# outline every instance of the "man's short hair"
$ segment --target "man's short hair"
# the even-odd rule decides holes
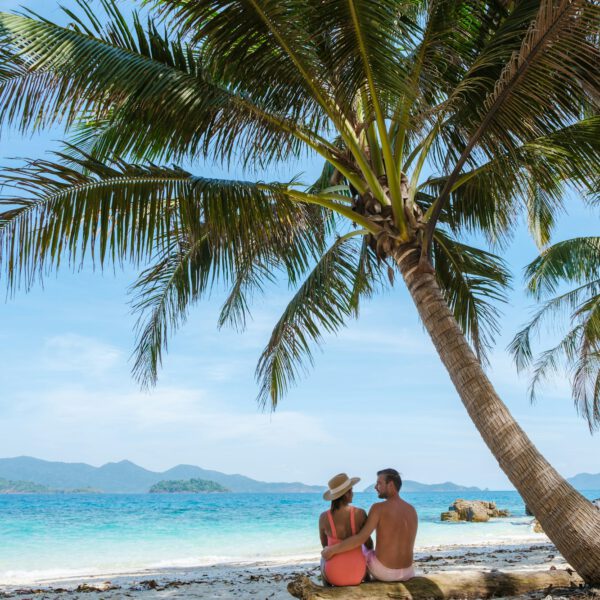
[[[386,468],[379,471],[377,473],[378,476],[383,475],[385,478],[386,483],[393,482],[395,488],[399,492],[402,486],[402,480],[400,475],[398,471],[394,469],[390,468]]]

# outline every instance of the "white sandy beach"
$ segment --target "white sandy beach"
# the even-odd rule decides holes
[[[111,576],[39,581],[28,585],[0,585],[0,598],[12,598],[22,600],[34,598],[47,599],[117,600],[124,597],[140,600],[159,598],[255,598],[271,600],[280,600],[292,598],[287,591],[287,584],[298,575],[308,575],[317,581],[319,573],[317,556],[305,562],[291,561],[219,565],[205,567],[155,570]],[[554,568],[567,568],[567,564],[551,543],[545,542],[523,545],[466,546],[440,546],[422,550],[416,554],[417,573],[421,575],[436,571],[473,570],[542,570]]]

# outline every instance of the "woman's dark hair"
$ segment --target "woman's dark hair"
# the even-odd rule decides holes
[[[333,513],[337,510],[343,505],[349,503],[347,502],[346,498],[348,494],[352,489],[351,487],[348,491],[338,498],[334,500],[332,500],[331,505],[331,512]]]

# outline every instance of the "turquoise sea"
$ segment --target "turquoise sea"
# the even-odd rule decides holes
[[[135,572],[146,569],[174,567],[190,567],[222,563],[316,559],[320,551],[317,524],[318,515],[328,506],[317,494],[226,494],[220,495],[92,494],[66,495],[0,495],[0,584],[11,584],[64,577]],[[420,520],[416,550],[442,545],[515,544],[546,540],[545,536],[531,532],[531,517],[526,517],[522,500],[516,492],[438,493],[407,493],[402,496],[416,507]],[[440,523],[440,513],[458,498],[494,500],[500,508],[509,508],[511,517],[480,524],[464,523]],[[354,504],[367,509],[377,499],[374,493],[355,493]],[[600,497],[599,491],[583,492],[590,499]]]

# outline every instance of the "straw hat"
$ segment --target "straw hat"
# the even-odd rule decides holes
[[[328,501],[332,501],[344,495],[348,491],[357,483],[361,480],[357,477],[349,478],[346,473],[340,473],[328,481],[328,490],[324,493],[323,498]]]

